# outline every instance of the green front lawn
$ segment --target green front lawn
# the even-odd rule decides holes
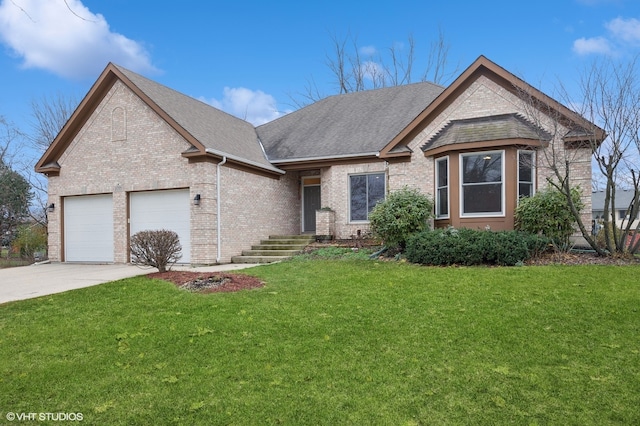
[[[8,413],[83,413],[83,424],[118,425],[178,424],[403,425],[477,424],[560,425],[640,424],[640,268],[633,266],[556,266],[505,268],[428,268],[405,264],[355,260],[296,260],[246,270],[267,282],[264,288],[236,293],[193,294],[178,290],[171,284],[141,277],[31,300],[0,305],[0,424]]]

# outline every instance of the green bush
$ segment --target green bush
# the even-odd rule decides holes
[[[15,253],[20,253],[20,257],[27,259],[33,259],[36,252],[46,250],[47,246],[47,233],[43,226],[34,225],[36,226],[21,225],[18,229],[17,237],[15,239],[12,243],[12,247]]]
[[[515,231],[502,231],[498,232],[451,228],[445,229],[427,230],[413,236],[407,240],[406,257],[410,262],[431,265],[478,265],[482,264],[511,266],[519,264],[544,251],[549,242],[546,238]]]
[[[550,239],[557,249],[566,250],[570,248],[570,238],[576,230],[576,220],[569,209],[565,196],[557,189],[551,187],[538,192],[534,196],[520,199],[519,203],[515,211],[515,229],[530,234],[538,234],[543,235]],[[581,200],[581,194],[579,188],[573,188],[571,191],[574,204],[579,212],[584,206]]]
[[[375,235],[381,238],[388,247],[400,246],[401,250],[405,247],[407,239],[412,235],[426,229],[428,225],[428,220],[432,215],[434,205],[432,199],[418,190],[406,188],[393,192],[383,201],[376,205],[369,215],[371,230]]]

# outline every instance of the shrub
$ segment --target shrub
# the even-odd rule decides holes
[[[393,192],[383,201],[376,205],[369,215],[372,232],[381,238],[388,247],[400,246],[401,250],[405,247],[406,241],[410,236],[427,228],[429,218],[432,217],[433,205],[432,199],[418,190],[406,188]]]
[[[407,240],[406,256],[410,262],[431,265],[474,265],[485,264],[509,266],[517,265],[542,252],[549,242],[543,237],[534,236],[515,231],[503,231],[497,232],[466,229],[455,229],[451,228],[445,229],[427,230],[413,236]]]
[[[36,252],[46,250],[47,246],[47,234],[45,228],[42,226],[31,226],[23,225],[18,228],[17,236],[12,243],[12,247],[13,251],[20,254],[20,257],[25,258],[33,259]]]
[[[131,262],[134,264],[155,267],[161,272],[166,272],[168,267],[174,264],[182,257],[181,252],[182,248],[180,244],[178,235],[175,231],[164,230],[147,230],[138,232],[131,237]]]
[[[553,187],[537,192],[533,197],[521,198],[515,212],[515,229],[531,234],[540,234],[548,237],[557,249],[565,251],[570,248],[570,237],[576,230],[576,221],[568,207],[565,196],[558,190]],[[573,188],[571,191],[574,204],[580,211],[584,206],[581,200],[581,194],[579,188]]]

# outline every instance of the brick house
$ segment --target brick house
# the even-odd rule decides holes
[[[52,261],[128,263],[129,236],[142,229],[174,229],[183,244],[183,262],[194,264],[224,263],[267,235],[310,233],[345,238],[368,228],[368,212],[384,195],[408,185],[436,198],[435,226],[513,229],[513,211],[519,197],[533,194],[551,176],[541,160],[547,150],[572,151],[572,182],[589,189],[591,178],[590,150],[580,143],[593,137],[588,130],[598,128],[481,55],[447,88],[427,82],[332,96],[258,127],[113,64],[108,65],[35,168],[49,177],[49,256]],[[532,120],[519,95],[521,90],[560,115],[561,120]],[[591,210],[590,191],[585,194],[586,212]]]

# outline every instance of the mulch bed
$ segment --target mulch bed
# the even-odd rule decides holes
[[[189,291],[201,293],[228,292],[232,292],[263,287],[264,283],[259,278],[241,274],[206,272],[208,273],[183,271],[169,271],[162,273],[157,272],[146,275],[150,278],[171,282],[179,288]]]

